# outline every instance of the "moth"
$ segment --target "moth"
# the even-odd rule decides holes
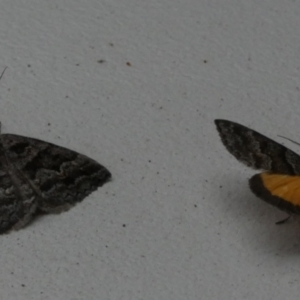
[[[92,159],[76,152],[41,140],[12,134],[0,134],[0,233],[6,233],[12,230],[20,229],[30,222],[35,216],[41,213],[59,213],[67,210],[82,200],[88,195],[111,179],[111,174],[105,167]]]
[[[250,188],[254,194],[266,202],[286,212],[290,215],[295,214],[300,214],[300,156],[291,150],[261,134],[251,129],[237,123],[226,120],[216,119],[215,123],[222,141],[227,150],[238,160],[250,167],[254,169],[263,170],[263,172],[255,175],[249,180]],[[284,220],[277,223],[284,222]]]

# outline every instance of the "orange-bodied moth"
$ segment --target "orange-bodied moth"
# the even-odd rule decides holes
[[[291,150],[259,133],[251,129],[234,122],[219,119],[215,121],[219,134],[224,145],[231,154],[238,160],[250,167],[257,169],[264,170],[264,172],[254,175],[249,181],[250,188],[255,195],[267,202],[286,212],[290,215],[295,214],[300,214],[300,156]],[[284,222],[284,220],[277,223]]]

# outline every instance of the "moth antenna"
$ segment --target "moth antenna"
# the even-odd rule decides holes
[[[295,144],[300,146],[300,143],[297,142],[293,140],[283,136],[279,135],[278,136],[280,137],[290,141],[291,142]]]
[[[5,71],[7,68],[8,67],[5,67],[0,76],[0,80],[1,80],[3,76]]]

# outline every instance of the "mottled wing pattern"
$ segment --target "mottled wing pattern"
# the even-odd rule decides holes
[[[2,134],[0,137],[6,155],[11,164],[15,167],[24,181],[29,185],[36,195],[38,209],[45,212],[54,213],[63,211],[68,209],[72,206],[81,201],[88,195],[106,182],[111,178],[110,172],[103,166],[91,159],[74,151],[49,143],[36,139],[9,134]],[[1,208],[1,197],[0,199],[0,210]]]
[[[276,173],[292,175],[300,175],[300,157],[299,155],[276,142],[257,132],[239,124],[225,120],[214,120],[222,141],[229,152],[237,159],[246,165],[255,169],[260,169]]]
[[[37,207],[36,195],[27,182],[14,173],[12,169],[8,166],[4,156],[1,155],[0,158],[0,234],[7,232],[13,229],[18,229],[22,227],[28,223],[33,217]]]

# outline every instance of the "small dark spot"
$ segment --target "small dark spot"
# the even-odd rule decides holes
[[[24,143],[26,142],[22,143],[17,143],[10,147],[10,151],[16,153],[16,154],[20,154],[24,153],[28,146],[28,143]]]
[[[109,43],[109,44],[112,48],[114,45],[113,43]]]
[[[197,208],[197,205],[195,203],[194,207]]]
[[[46,124],[49,126],[51,126],[51,123]]]
[[[207,63],[207,60],[202,61],[205,63]]]
[[[25,287],[25,284],[21,284],[22,287]]]
[[[151,163],[151,160],[148,160],[149,163]]]
[[[69,98],[68,94],[67,96],[66,94],[65,98]]]
[[[31,66],[30,64],[27,65],[29,69]]]
[[[126,62],[127,67],[128,66],[131,66],[131,63],[130,62]]]
[[[163,109],[162,105],[159,109],[161,109],[159,110]]]
[[[101,64],[105,62],[106,61],[102,59],[97,61],[100,65]]]
[[[126,224],[121,225],[124,227],[126,227]]]
[[[220,190],[223,186],[221,185],[219,186]]]
[[[79,66],[81,64],[77,63],[76,66]]]

